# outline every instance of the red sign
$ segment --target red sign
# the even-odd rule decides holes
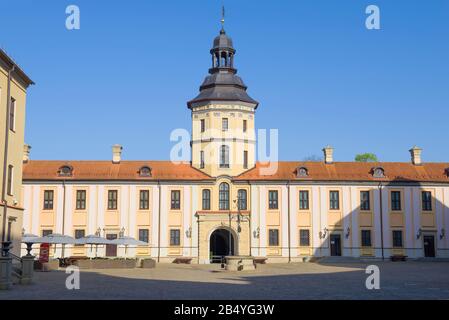
[[[43,243],[40,245],[39,262],[43,263],[47,263],[49,260],[49,253],[50,245],[47,243]]]

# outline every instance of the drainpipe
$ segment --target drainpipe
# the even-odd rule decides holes
[[[63,199],[62,218],[62,235],[66,234],[65,233],[65,225],[66,201],[66,181],[64,180],[62,181],[63,189]],[[65,246],[63,243],[61,254],[63,258],[64,256]]]
[[[382,182],[380,182],[379,185],[380,204],[380,216],[381,234],[381,245],[382,259],[384,262],[384,245],[383,226],[383,209],[382,190]]]
[[[7,256],[8,254],[10,242],[6,242],[6,231],[7,209],[8,205],[6,197],[6,187],[8,164],[9,136],[10,124],[9,117],[11,105],[11,76],[15,69],[14,64],[8,72],[7,95],[6,121],[5,130],[5,144],[4,149],[3,170],[2,193],[2,202],[4,206],[3,214],[2,235],[2,255]]]
[[[161,230],[161,185],[159,180],[158,182],[158,187],[159,193],[158,198],[159,196],[158,213],[158,254],[157,258],[158,264],[160,261],[160,248]]]
[[[290,264],[291,260],[291,230],[290,211],[290,181],[287,182],[288,194],[288,206],[287,204],[288,212],[288,261]]]

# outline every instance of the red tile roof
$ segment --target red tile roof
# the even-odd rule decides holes
[[[211,177],[192,167],[187,163],[175,164],[170,161],[125,161],[115,164],[110,161],[35,161],[33,160],[23,164],[23,180],[121,180],[139,180],[143,181],[164,180],[183,180],[187,181],[196,180],[210,180]],[[64,166],[69,166],[73,168],[73,172],[71,177],[65,177],[59,176],[58,170]],[[140,177],[139,170],[146,165],[151,168],[151,177]]]
[[[427,163],[417,166],[410,163],[398,163],[394,162],[374,163],[348,162],[336,162],[332,164],[326,164],[322,162],[277,162],[277,169],[273,174],[265,175],[261,169],[268,167],[258,162],[255,167],[234,178],[235,181],[352,181],[367,181],[432,182],[449,183],[449,178],[446,171],[449,167],[449,163]],[[137,180],[145,181],[164,180],[192,181],[211,180],[215,179],[194,168],[188,163],[175,164],[169,161],[123,161],[118,164],[114,164],[110,161],[30,161],[23,166],[23,180],[27,181],[40,180]],[[70,177],[61,177],[58,173],[59,169],[66,165],[71,166],[74,174]],[[385,174],[385,178],[374,178],[371,171],[375,167],[383,167]],[[145,166],[149,166],[152,173],[151,177],[139,177],[139,169]],[[297,177],[296,172],[299,167],[307,167],[308,177]]]
[[[278,168],[274,174],[264,175],[262,170],[268,167],[258,162],[255,167],[237,177],[233,180],[268,181],[279,181],[294,180],[299,181],[303,180],[324,181],[369,181],[434,182],[442,182],[449,183],[449,178],[446,170],[449,168],[449,163],[426,163],[417,166],[410,163],[387,162],[381,163],[345,162],[336,162],[332,164],[326,164],[323,162],[278,162]],[[384,168],[385,178],[374,178],[372,174],[372,170],[375,166]],[[296,172],[299,167],[306,167],[308,172],[308,177],[297,177]]]

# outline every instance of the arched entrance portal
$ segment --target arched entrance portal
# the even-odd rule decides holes
[[[223,229],[217,229],[211,234],[210,239],[210,263],[218,263],[222,262],[223,257],[226,256],[235,254],[235,245],[234,238],[232,234],[229,230]]]

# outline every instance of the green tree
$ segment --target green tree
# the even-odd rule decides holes
[[[358,162],[378,162],[378,159],[376,155],[372,153],[364,153],[362,154],[357,154],[355,158],[355,161]]]

